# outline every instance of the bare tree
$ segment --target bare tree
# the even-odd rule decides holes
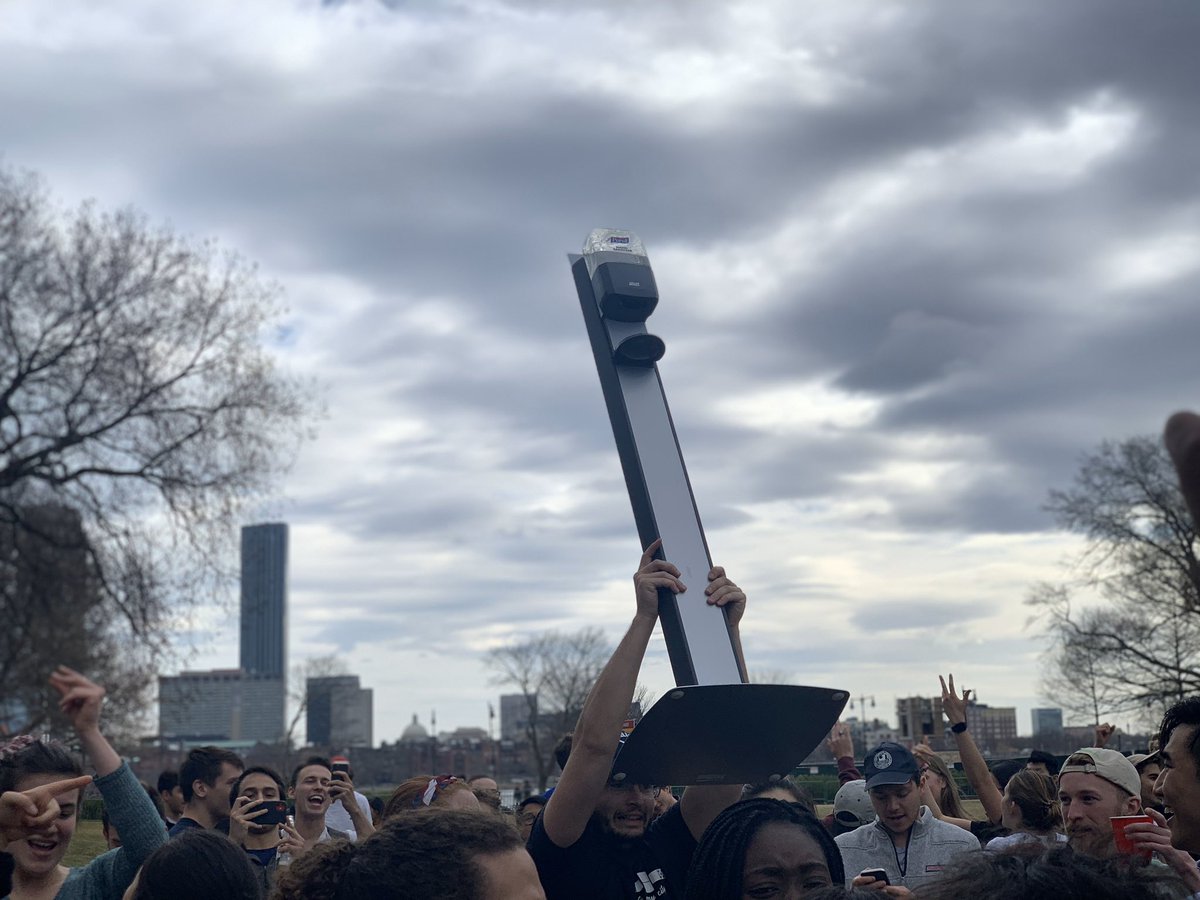
[[[1116,712],[1145,712],[1200,690],[1200,568],[1195,553],[1196,534],[1168,456],[1156,440],[1140,436],[1120,443],[1107,442],[1084,460],[1071,490],[1051,492],[1049,507],[1063,527],[1083,534],[1088,542],[1065,585],[1037,584],[1028,598],[1047,627],[1048,643],[1045,691],[1067,709],[1096,722]],[[1082,603],[1076,598],[1082,593],[1100,602]]]
[[[600,628],[587,627],[575,632],[547,631],[523,641],[513,642],[489,651],[484,658],[484,664],[494,672],[493,684],[514,686],[525,700],[524,733],[536,765],[540,789],[544,790],[555,765],[553,750],[559,738],[572,730],[594,682],[612,652]]]
[[[0,566],[0,613],[6,622],[23,613],[29,589],[20,586],[21,555],[31,542],[56,543],[86,571],[87,589],[97,598],[85,620],[95,637],[140,664],[144,684],[164,651],[177,604],[211,602],[223,587],[241,509],[269,493],[305,433],[312,408],[302,385],[278,372],[261,339],[276,313],[276,289],[260,281],[253,267],[207,243],[192,242],[164,229],[153,229],[133,210],[99,214],[89,204],[67,217],[56,212],[38,180],[0,168],[0,527],[10,536]],[[0,643],[0,682],[9,690],[33,634],[46,623],[26,623],[28,638]],[[36,511],[50,507],[75,511],[82,535],[65,541],[38,525]],[[54,609],[58,624],[78,609]]]

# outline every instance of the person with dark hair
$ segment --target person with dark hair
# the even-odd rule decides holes
[[[191,750],[180,769],[179,784],[184,802],[183,815],[168,832],[171,839],[193,829],[214,829],[229,817],[231,790],[239,775],[244,769],[244,763],[236,753],[214,746],[202,746]]]
[[[233,843],[217,832],[194,829],[163,845],[149,857],[125,895],[124,900],[244,900],[259,900],[264,896],[258,879],[247,858]]]
[[[168,829],[176,824],[183,816],[184,799],[181,787],[179,773],[173,770],[165,770],[158,775],[156,787],[163,813],[164,821]]]
[[[940,876],[919,891],[920,900],[961,900],[965,898],[985,898],[989,900],[1129,900],[1163,900],[1189,897],[1191,892],[1168,870],[1162,867],[1129,865],[1125,860],[1101,859],[1077,853],[1068,848],[1054,849],[1042,853],[1042,847],[1033,846],[1003,853],[985,853],[960,856],[948,865]]]
[[[769,798],[755,798],[742,801],[722,811],[705,832],[694,854],[686,888],[686,900],[726,900],[730,898],[761,897],[798,898],[832,884],[840,884],[846,879],[839,848],[814,813],[802,805]]]
[[[1025,768],[1021,764],[1014,760],[1002,760],[993,764],[990,768],[990,775],[1000,792],[1003,793],[1010,779],[1018,772]]]
[[[58,900],[119,900],[141,864],[167,838],[162,822],[146,792],[100,731],[100,716],[105,690],[76,671],[60,665],[49,679],[61,697],[59,707],[70,720],[79,742],[96,772],[95,782],[113,820],[123,836],[123,846],[100,855],[85,866],[72,869],[62,865],[77,826],[81,787],[87,782],[77,761],[59,744],[22,735],[0,746],[0,822],[12,818],[13,810],[22,810],[18,825],[3,828],[4,869],[11,871],[11,900],[54,898]],[[36,789],[50,787],[56,792],[51,795]]]
[[[336,842],[319,847],[280,873],[271,896],[272,900],[502,900],[546,900],[536,870],[516,831],[502,817],[464,810],[421,810],[387,819],[375,834],[358,844]]]
[[[661,816],[678,803],[678,799],[674,793],[672,786],[662,786],[658,795],[655,799],[654,808],[652,814],[652,820]]]
[[[287,789],[282,777],[274,770],[265,766],[254,766],[243,771],[233,786],[230,817],[229,840],[244,850],[264,894],[268,890],[280,861],[280,854],[300,855],[304,848],[304,841],[295,827],[285,822],[278,824],[263,824],[258,822],[266,813],[266,807],[253,808],[262,802],[282,801]]]
[[[740,785],[688,787],[677,804],[653,820],[654,802],[662,786],[609,781],[612,766],[648,643],[657,624],[659,590],[665,589],[679,595],[688,589],[680,580],[680,570],[668,561],[656,558],[662,540],[655,540],[642,554],[635,577],[635,615],[625,634],[592,687],[573,733],[571,751],[561,778],[534,826],[528,844],[549,900],[605,900],[629,897],[679,897],[697,840],[719,811],[739,799]],[[703,599],[692,601],[722,608],[740,668],[744,673],[738,628],[745,606],[745,594],[716,566],[709,573]]]
[[[1164,812],[1162,800],[1156,793],[1155,786],[1162,769],[1159,752],[1145,754],[1131,754],[1128,758],[1137,771],[1141,780],[1141,797],[1143,810],[1156,810],[1160,813]]]
[[[1052,847],[1068,839],[1062,831],[1063,824],[1061,807],[1053,779],[1039,771],[1028,768],[1015,774],[1008,782],[1003,797],[1003,824],[1010,834],[992,839],[984,848],[990,851],[1008,850],[1030,844]]]
[[[1152,822],[1127,824],[1124,831],[1136,849],[1155,853],[1180,876],[1190,889],[1200,896],[1200,876],[1191,854],[1200,853],[1200,752],[1197,745],[1200,728],[1200,698],[1188,698],[1174,705],[1165,714],[1159,733],[1159,758],[1162,768],[1154,788],[1156,794],[1162,796],[1171,819],[1155,809],[1145,810]]]
[[[533,795],[522,800],[517,808],[515,818],[517,826],[523,840],[528,841],[533,825],[544,806],[547,800],[541,795]]]
[[[442,809],[460,809],[477,811],[481,808],[478,799],[463,780],[451,775],[420,775],[409,779],[397,786],[385,804],[383,814],[384,821],[398,815],[427,808]]]
[[[1046,751],[1034,749],[1030,754],[1025,768],[1039,771],[1051,777],[1059,775],[1060,763],[1056,756]]]
[[[348,840],[348,835],[326,826],[325,815],[332,800],[331,787],[332,779],[331,764],[327,758],[312,755],[294,769],[288,789],[288,795],[294,802],[294,829],[302,843],[300,848],[283,848],[290,853],[306,853],[318,844],[334,840]],[[365,833],[371,834],[370,823],[364,823],[367,829]],[[363,816],[359,810],[359,821]]]
[[[927,884],[951,858],[961,853],[979,850],[979,841],[965,830],[935,818],[930,809],[921,803],[922,776],[916,757],[900,743],[884,742],[866,755],[863,768],[867,787],[876,816],[873,822],[835,838],[844,862],[848,881],[853,886],[871,886],[879,880],[859,874],[868,869],[884,869],[892,887],[914,888]]]
[[[1163,802],[1170,814],[1171,842],[1173,846],[1200,855],[1200,697],[1185,699],[1168,709],[1161,723],[1159,734],[1159,757],[1162,768],[1155,786],[1156,793],[1162,796]]]

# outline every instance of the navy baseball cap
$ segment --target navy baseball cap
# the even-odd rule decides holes
[[[878,786],[904,784],[918,777],[920,768],[915,758],[907,748],[894,742],[883,742],[865,756],[863,770],[868,791]]]

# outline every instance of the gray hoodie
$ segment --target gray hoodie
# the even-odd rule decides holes
[[[909,838],[906,858],[903,850],[897,855],[889,832],[879,819],[835,838],[844,863],[847,887],[864,868],[883,868],[887,873],[891,884],[914,889],[937,877],[948,862],[957,854],[967,851],[980,851],[979,841],[968,831],[935,818],[927,807],[922,806]],[[905,875],[901,875],[900,864],[906,861]]]

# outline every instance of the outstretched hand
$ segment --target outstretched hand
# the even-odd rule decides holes
[[[1094,733],[1095,742],[1094,746],[1098,748],[1105,748],[1116,730],[1116,727],[1110,723],[1102,723],[1096,726]]]
[[[70,720],[76,732],[80,735],[99,732],[100,715],[105,689],[91,681],[80,673],[64,665],[59,665],[49,679],[50,683],[60,694],[60,709]]]
[[[60,815],[60,807],[57,798],[65,793],[83,788],[93,780],[88,774],[41,785],[24,792],[8,791],[0,795],[0,849],[9,844],[44,830],[46,826]]]
[[[681,574],[678,568],[664,560],[654,558],[654,554],[661,545],[662,541],[660,537],[647,547],[641,558],[638,571],[634,577],[637,608],[637,614],[657,619],[658,611],[658,589],[664,588],[676,594],[684,593],[687,588],[679,579]]]
[[[947,680],[939,675],[942,693],[941,698],[943,712],[952,726],[966,722],[966,713],[968,701],[971,693],[970,689],[962,688],[961,695],[956,691],[953,674],[948,675],[949,682],[947,686]]]

